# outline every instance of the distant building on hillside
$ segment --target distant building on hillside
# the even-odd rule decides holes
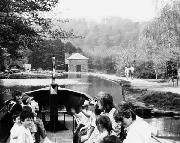
[[[79,53],[73,53],[72,55],[65,59],[66,63],[66,71],[73,72],[87,72],[88,70],[88,58],[84,56]],[[67,53],[65,57],[69,56],[67,55]]]

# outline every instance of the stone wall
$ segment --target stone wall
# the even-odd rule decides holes
[[[88,72],[88,60],[84,60],[80,59],[82,60],[69,60],[69,72],[76,72],[77,70],[77,65],[81,65],[81,72]]]

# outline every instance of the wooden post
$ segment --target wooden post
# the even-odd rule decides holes
[[[55,82],[55,57],[53,55],[52,60],[52,84],[56,83]]]
[[[123,101],[126,101],[124,93],[124,87],[122,82],[120,82],[121,89],[121,93],[123,98]]]
[[[179,56],[178,54],[177,61],[177,85],[178,87],[179,74]]]
[[[52,68],[53,66],[52,73],[52,84],[50,86],[50,95],[49,99],[50,103],[50,119],[49,128],[54,131],[56,131],[56,125],[58,121],[58,105],[57,100],[58,88],[58,84],[55,83],[55,57],[52,57],[52,66],[53,64]]]
[[[53,130],[53,131],[57,130],[54,128],[56,128],[56,124],[58,121],[58,106],[57,99],[58,85],[54,83],[55,84],[51,84],[50,91],[50,99],[49,97],[50,105],[50,121],[51,127]]]

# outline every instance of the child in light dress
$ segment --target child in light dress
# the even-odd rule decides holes
[[[32,143],[36,142],[34,141],[31,133],[29,129],[31,126],[33,122],[34,114],[31,112],[24,110],[26,111],[22,111],[20,115],[20,119],[22,124],[20,128],[21,128],[18,135],[17,142],[18,143]]]
[[[17,113],[14,113],[12,117],[13,117],[13,120],[14,124],[10,131],[10,142],[8,143],[19,143],[17,141],[21,127],[22,125],[20,119],[20,112],[15,112]]]

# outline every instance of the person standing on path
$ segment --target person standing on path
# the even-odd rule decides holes
[[[128,81],[129,75],[129,68],[125,67],[125,75]]]
[[[132,80],[134,77],[134,67],[132,65],[129,69],[130,73],[129,71],[130,77]]]

